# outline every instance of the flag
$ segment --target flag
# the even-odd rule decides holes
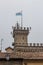
[[[16,16],[22,16],[22,12],[18,12],[17,14],[16,12]]]

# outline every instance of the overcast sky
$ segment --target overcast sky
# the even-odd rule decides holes
[[[5,46],[5,48],[9,46],[11,46],[11,45],[13,41],[13,40],[12,36],[10,32],[12,31],[12,26],[15,26],[16,22],[16,21],[20,21],[18,22],[21,23],[20,18],[21,17],[17,17],[15,14],[20,11],[22,10],[23,12],[23,26],[29,27],[30,25],[31,27],[32,28],[28,37],[28,42],[36,42],[37,44],[37,42],[41,43],[39,42],[43,43],[43,0],[0,0],[0,44],[1,44],[1,39],[3,38],[4,39],[2,43],[3,43],[2,47],[3,45],[3,49]],[[0,45],[0,46],[1,46],[1,45]]]

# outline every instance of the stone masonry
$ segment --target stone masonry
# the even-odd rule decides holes
[[[12,43],[13,47],[13,53],[11,48],[10,50],[10,46],[8,49],[7,47],[7,52],[1,52],[0,50],[0,65],[43,65],[43,43],[40,43],[40,46],[38,42],[36,46],[36,43],[33,43],[33,46],[32,43],[28,43],[28,34],[30,33],[31,27],[27,28],[23,27],[19,27],[21,26],[17,23],[15,27],[13,27],[13,34],[14,42]],[[28,44],[29,44],[29,45],[28,46]],[[10,51],[10,52],[9,53],[9,51]]]

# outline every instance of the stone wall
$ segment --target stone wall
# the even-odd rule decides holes
[[[16,61],[13,60],[11,61],[6,61],[2,60],[4,61],[0,61],[0,65],[22,65],[22,63],[19,59],[19,61],[14,60]]]
[[[43,65],[43,60],[39,59],[35,60],[30,59],[32,60],[25,59],[21,60],[17,59],[19,60],[15,59],[17,60],[8,60],[10,61],[4,60],[0,60],[0,65]]]
[[[23,65],[43,65],[43,60],[24,60],[24,61]]]

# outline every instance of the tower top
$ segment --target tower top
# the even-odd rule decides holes
[[[13,27],[13,34],[14,42],[13,46],[16,46],[14,47],[19,46],[28,46],[28,35],[30,31],[31,27],[21,27],[17,21],[16,26]]]
[[[12,25],[13,31],[13,36],[14,38],[15,34],[27,34],[28,35],[31,29],[31,27],[21,27],[17,21],[16,26],[13,27]]]

